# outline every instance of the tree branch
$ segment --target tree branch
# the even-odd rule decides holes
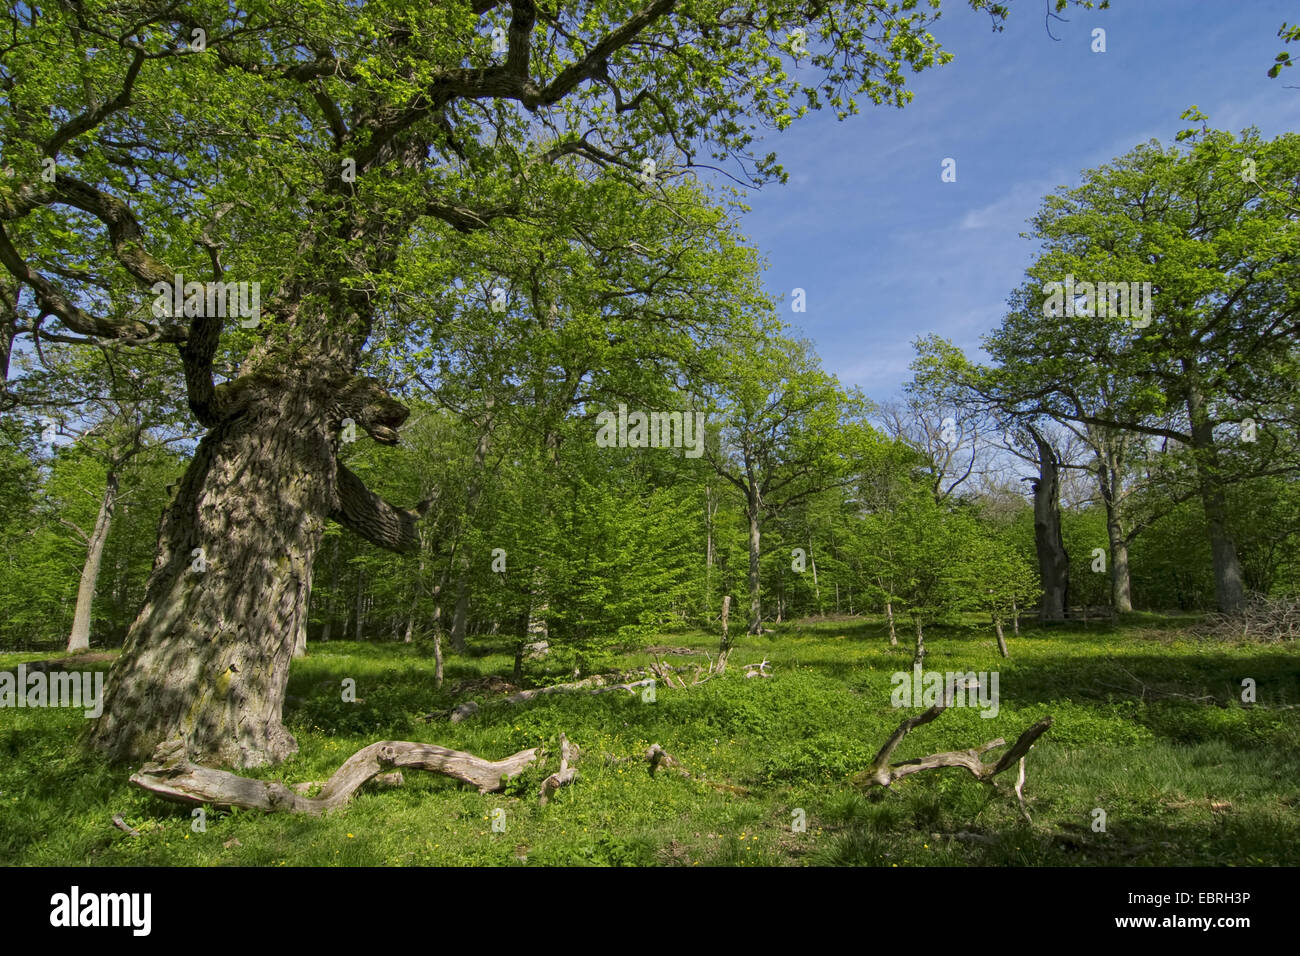
[[[277,781],[258,780],[192,764],[180,739],[160,744],[151,761],[130,777],[130,782],[161,797],[185,803],[275,811],[317,814],[344,805],[367,780],[393,769],[412,768],[442,774],[478,787],[481,793],[503,790],[504,782],[518,775],[537,758],[537,748],[530,748],[495,762],[436,745],[399,741],[382,741],[364,747],[347,760],[323,785],[318,797],[309,799]]]
[[[433,499],[427,499],[414,510],[398,509],[366,487],[362,480],[342,464],[337,464],[337,499],[336,506],[329,517],[379,547],[398,553],[415,553],[419,548],[418,523],[430,506]]]

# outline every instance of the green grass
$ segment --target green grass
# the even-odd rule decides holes
[[[433,690],[433,659],[420,645],[341,642],[310,646],[310,657],[294,662],[285,719],[302,748],[293,761],[259,775],[291,783],[324,779],[354,750],[382,738],[431,741],[493,759],[543,743],[548,757],[501,793],[484,795],[445,778],[410,771],[399,789],[367,785],[346,808],[323,817],[208,810],[205,833],[193,832],[190,809],[160,800],[128,784],[129,769],[109,767],[77,746],[85,720],[70,710],[0,710],[0,863],[31,865],[774,865],[1295,865],[1300,857],[1300,710],[1275,707],[1300,702],[1300,662],[1291,647],[1205,644],[1181,638],[1182,619],[1142,615],[1123,623],[1025,630],[1003,662],[986,628],[937,629],[927,636],[927,670],[999,670],[1001,707],[995,719],[957,707],[908,736],[895,761],[1014,736],[1045,714],[1056,722],[1027,760],[1031,827],[1021,819],[1012,793],[1013,770],[994,789],[955,769],[917,773],[887,791],[858,789],[850,781],[905,715],[889,705],[891,672],[910,669],[910,647],[889,648],[879,620],[845,619],[786,625],[773,634],[742,639],[727,676],[683,691],[659,687],[653,704],[629,694],[547,696],[517,707],[489,705],[464,723],[422,722],[421,715],[454,705],[450,690],[461,679],[511,672],[504,642],[450,658],[443,692]],[[536,798],[540,781],[557,765],[556,736],[561,730],[582,748],[579,780],[543,809]],[[643,763],[606,764],[605,754],[637,758],[656,740],[694,774],[649,776]],[[772,679],[745,679],[740,664],[766,657],[774,663]],[[672,634],[661,643],[713,650],[711,636]],[[1241,681],[1254,678],[1260,706],[1241,706]],[[339,688],[352,677],[363,703],[344,704]],[[134,838],[111,825],[117,812],[141,832]],[[791,832],[795,808],[806,813],[807,832]],[[495,809],[505,810],[505,833],[491,830]],[[1091,828],[1096,808],[1106,811],[1105,833]],[[0,655],[0,668],[35,656]],[[965,831],[982,839],[962,842],[943,835]],[[625,666],[645,663],[647,654],[629,654]],[[1208,695],[1228,706],[1193,700]],[[668,657],[679,664],[703,657]]]

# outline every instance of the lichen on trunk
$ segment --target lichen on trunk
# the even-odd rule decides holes
[[[114,760],[145,760],[162,741],[179,735],[195,758],[246,768],[276,762],[296,752],[297,744],[281,722],[283,695],[296,639],[305,621],[311,568],[335,491],[334,448],[325,426],[327,397],[304,381],[261,397],[242,415],[220,424],[204,437],[164,517],[158,554],[141,611],[128,633],[122,654],[108,676],[105,711],[91,728],[90,741]]]

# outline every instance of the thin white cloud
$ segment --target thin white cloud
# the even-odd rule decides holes
[[[1024,230],[1025,222],[1037,210],[1042,198],[1055,188],[1056,183],[1048,180],[1037,180],[1018,184],[1009,191],[989,204],[967,211],[958,225],[961,230],[979,230],[996,229],[1000,231],[1009,231],[1014,235]]]

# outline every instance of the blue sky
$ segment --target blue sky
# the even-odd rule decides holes
[[[1168,144],[1187,123],[1178,115],[1194,104],[1209,116],[1210,127],[1236,131],[1254,124],[1269,138],[1300,126],[1300,76],[1300,66],[1271,81],[1265,71],[1284,45],[1276,35],[1280,24],[1300,20],[1300,4],[1293,0],[1115,0],[1108,11],[1066,10],[1067,23],[1052,21],[1053,42],[1043,26],[1048,0],[1013,0],[1004,32],[993,34],[987,16],[945,0],[943,17],[931,31],[956,58],[951,64],[907,76],[916,98],[902,110],[860,103],[861,113],[840,124],[831,113],[813,114],[768,141],[790,173],[790,181],[750,192],[743,229],[770,263],[763,281],[771,294],[785,297],[782,314],[815,342],[826,368],[879,402],[897,396],[908,376],[914,338],[933,331],[977,355],[980,336],[999,323],[1008,294],[1020,283],[1036,245],[1020,236],[1044,196],[1060,185],[1075,186],[1081,174],[1153,138]],[[790,289],[806,289],[807,312],[790,313]],[[957,182],[940,182],[943,158],[957,159]],[[1106,53],[1091,52],[1093,28],[1106,29]]]

